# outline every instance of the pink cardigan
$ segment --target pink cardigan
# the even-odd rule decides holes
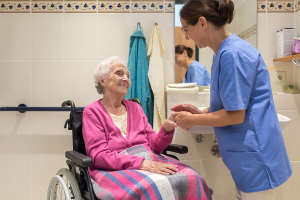
[[[93,166],[96,168],[115,170],[136,169],[140,169],[140,166],[144,158],[133,155],[119,155],[119,153],[129,147],[142,144],[147,145],[157,154],[166,148],[172,141],[174,130],[168,134],[162,126],[158,134],[153,130],[146,117],[140,105],[134,102],[123,100],[127,110],[127,131],[126,138],[122,135],[120,129],[116,126],[114,124],[109,114],[103,105],[101,99],[85,107],[83,114],[83,125],[82,130],[87,156],[91,157],[93,161]]]

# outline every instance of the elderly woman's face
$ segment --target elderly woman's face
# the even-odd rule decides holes
[[[127,67],[121,64],[113,67],[113,69],[110,73],[108,78],[107,79],[107,84],[106,89],[110,90],[112,92],[121,94],[125,96],[127,94],[129,86],[130,86],[129,72]]]

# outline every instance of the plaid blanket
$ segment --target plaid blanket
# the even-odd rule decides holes
[[[176,164],[178,167],[178,171],[173,175],[162,175],[141,170],[125,170],[119,171],[95,170],[91,175],[91,179],[94,191],[98,199],[107,200],[119,199],[130,200],[186,200],[211,200],[211,197],[209,189],[204,180],[194,169],[174,159],[164,155],[156,155],[148,146],[140,145],[139,145],[128,148],[119,154],[125,155],[128,154],[143,157],[147,160],[157,161],[165,163]]]

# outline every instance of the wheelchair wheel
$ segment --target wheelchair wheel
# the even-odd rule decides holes
[[[53,177],[49,185],[48,189],[47,200],[81,200],[81,194],[76,180],[73,175],[68,169],[63,168],[58,171],[56,176]]]

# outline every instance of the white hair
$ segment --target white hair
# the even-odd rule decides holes
[[[103,94],[103,87],[99,81],[101,80],[99,79],[103,79],[107,78],[110,73],[114,68],[114,66],[121,65],[119,64],[126,66],[124,63],[124,61],[121,57],[117,56],[112,56],[99,63],[96,69],[94,74],[95,86],[99,94]]]

